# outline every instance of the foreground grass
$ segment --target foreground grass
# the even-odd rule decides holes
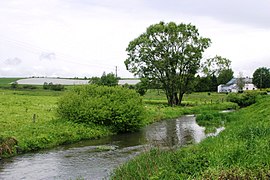
[[[185,147],[175,151],[167,151],[156,149],[154,149],[135,158],[117,169],[112,179],[270,179],[270,158],[269,154],[270,150],[270,97],[264,96],[265,97],[255,104],[251,106],[236,112],[228,116],[225,130],[217,137],[208,138],[199,144]]]

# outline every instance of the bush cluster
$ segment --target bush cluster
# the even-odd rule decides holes
[[[214,127],[218,127],[222,125],[222,122],[226,120],[227,118],[227,114],[225,113],[216,112],[212,111],[214,112],[208,111],[210,112],[201,113],[203,114],[198,114],[196,117],[196,122],[201,126]]]
[[[58,104],[58,109],[57,111],[60,117],[64,119],[79,123],[91,123],[109,126],[113,127],[117,132],[122,132],[135,131],[144,125],[144,109],[141,98],[139,96],[135,91],[120,87],[111,87],[92,85],[83,86],[75,87],[70,91],[65,94],[60,100]]]
[[[31,89],[29,90],[37,89],[37,86],[31,85],[23,85],[22,88],[25,89]]]
[[[258,95],[263,95],[266,93],[264,92],[246,92],[244,93],[232,93],[227,96],[227,101],[233,102],[238,104],[241,107],[246,107],[255,103],[256,103],[256,99]]]
[[[48,90],[60,91],[64,90],[64,85],[58,84],[49,83],[49,85],[46,81],[43,85],[43,89],[47,89],[45,90],[49,89]]]

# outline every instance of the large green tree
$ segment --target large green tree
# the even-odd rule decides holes
[[[177,24],[173,22],[167,23],[162,22],[152,25],[147,28],[146,32],[141,35],[137,38],[130,42],[127,48],[128,57],[124,63],[129,71],[142,78],[146,78],[152,81],[152,80],[160,82],[166,94],[169,105],[177,105],[181,103],[184,93],[188,91],[191,83],[195,78],[195,75],[199,70],[203,53],[205,49],[209,47],[211,42],[209,38],[204,38],[199,36],[198,28],[190,24]]]
[[[270,69],[265,67],[261,67],[261,68],[256,69],[254,73],[253,74],[253,84],[257,86],[257,88],[269,88],[270,86]]]

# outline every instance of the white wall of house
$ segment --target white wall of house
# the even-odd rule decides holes
[[[242,89],[245,90],[257,90],[257,89],[254,84],[245,84],[244,88]]]
[[[218,93],[231,92],[238,92],[239,89],[238,88],[237,84],[235,83],[231,84],[221,85],[218,86]],[[244,87],[243,86],[243,91],[250,90],[257,90],[256,86],[254,84],[250,83],[246,83]]]

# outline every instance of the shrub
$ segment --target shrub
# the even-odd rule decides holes
[[[227,115],[226,113],[214,112],[208,111],[210,112],[201,113],[203,114],[198,114],[196,117],[196,121],[200,126],[213,127],[218,127],[222,125],[222,122],[226,120],[227,119]]]
[[[43,87],[43,89],[46,89],[47,91],[47,89],[56,91],[60,91],[64,90],[64,85],[58,84],[54,84],[50,82],[49,84],[46,82],[44,82]]]
[[[23,89],[37,89],[37,87],[32,85],[23,85],[23,87],[22,85]]]
[[[146,85],[141,82],[140,82],[136,84],[135,87],[136,92],[140,94],[141,96],[145,95],[145,94],[147,91],[147,85]]]
[[[12,82],[11,84],[11,88],[14,89],[18,88],[18,83],[16,82]]]
[[[58,84],[54,84],[49,88],[52,90],[56,91],[60,91],[64,90],[64,85]]]
[[[139,96],[135,91],[120,87],[109,87],[93,85],[89,85],[83,86],[76,87],[64,95],[60,100],[58,104],[58,109],[57,111],[61,118],[75,122],[80,123],[93,123],[102,125],[111,126],[118,132],[136,131],[137,130],[144,125],[143,116],[144,109],[141,98]]]
[[[256,98],[258,95],[262,95],[262,94],[254,92],[247,92],[245,93],[238,94],[236,93],[232,93],[227,96],[227,101],[233,102],[238,104],[240,107],[244,107],[254,104],[256,102]]]

